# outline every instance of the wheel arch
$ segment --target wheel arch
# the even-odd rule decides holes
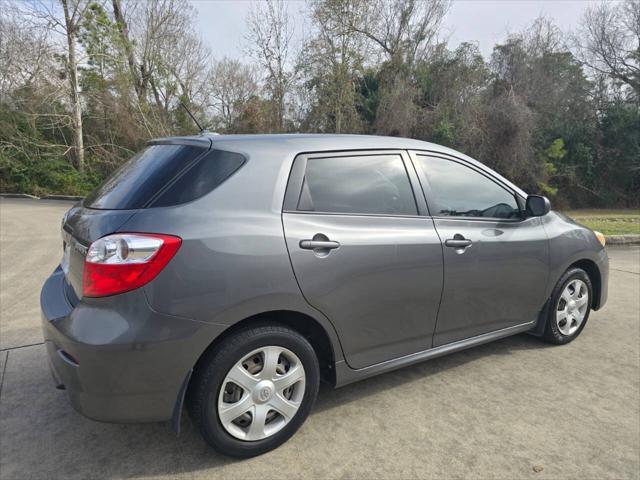
[[[591,301],[591,308],[596,311],[600,306],[602,286],[602,278],[601,273],[596,263],[592,260],[584,258],[574,262],[564,272],[572,268],[579,268],[585,271],[589,277],[592,285],[592,289],[593,297]]]
[[[591,309],[596,310],[600,307],[602,288],[602,275],[596,262],[588,258],[582,258],[577,260],[574,260],[561,270],[550,286],[551,290],[549,295],[562,276],[569,270],[573,268],[579,268],[585,271],[591,280],[593,297],[591,301]],[[546,320],[550,306],[550,298],[547,298],[538,316],[538,320],[535,327],[529,333],[535,336],[542,336],[545,330]]]
[[[227,328],[210,343],[198,357],[193,366],[186,376],[175,403],[171,421],[172,427],[175,433],[180,434],[180,427],[183,405],[200,367],[214,348],[235,332],[258,325],[282,325],[288,327],[304,336],[313,347],[319,361],[321,380],[335,387],[336,383],[335,365],[336,361],[336,353],[335,349],[340,347],[333,344],[329,334],[321,323],[310,315],[294,310],[272,310],[255,314],[240,320]]]
[[[273,325],[282,325],[292,329],[304,336],[312,346],[317,356],[321,369],[321,379],[327,383],[335,386],[335,369],[336,353],[328,333],[319,321],[307,314],[292,310],[273,310],[255,314],[245,318],[231,325],[212,341],[199,357],[193,367],[195,373],[210,351],[235,332],[258,325],[266,324]]]

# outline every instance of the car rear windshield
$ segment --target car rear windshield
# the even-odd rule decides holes
[[[205,148],[188,145],[153,145],[146,148],[127,162],[102,184],[86,197],[84,204],[87,208],[100,209],[135,209],[176,205],[194,200],[213,190],[238,169],[246,160],[240,154],[218,150],[209,151]]]

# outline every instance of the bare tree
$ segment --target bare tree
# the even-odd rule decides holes
[[[439,28],[451,4],[451,0],[370,0],[364,2],[362,14],[351,19],[351,29],[367,38],[388,61],[380,73],[379,103],[376,114],[375,128],[378,133],[393,135],[411,135],[417,118],[415,114],[417,90],[413,76],[415,63],[427,59],[436,45]]]
[[[381,49],[387,55],[390,60],[408,65],[412,65],[416,59],[423,58],[434,45],[440,25],[451,5],[451,0],[371,0],[366,2],[366,8],[363,16],[352,22],[352,29],[364,35]]]
[[[210,68],[210,60],[211,54],[209,49],[198,35],[186,29],[184,33],[171,48],[167,48],[161,62],[161,71],[166,72],[173,80],[177,87],[176,94],[181,97],[183,102],[187,102],[191,104],[198,104],[201,108],[208,102],[210,95],[208,91],[208,80]],[[190,23],[188,15],[185,19]]]
[[[62,157],[70,150],[61,133],[72,129],[71,118],[59,106],[68,104],[68,87],[55,56],[61,52],[53,44],[51,26],[35,24],[24,10],[5,4],[0,11],[0,92],[0,190],[6,191],[9,177],[7,170],[17,159],[24,158],[32,165],[47,166],[48,162]],[[26,178],[23,165],[19,176]]]
[[[562,33],[555,23],[546,17],[540,16],[534,20],[530,26],[521,32],[511,34],[504,43],[495,46],[490,65],[494,73],[500,80],[505,89],[515,92],[525,99],[525,103],[531,106],[552,101],[553,93],[561,91],[559,84],[555,86],[549,83],[558,80],[550,75],[558,57],[563,55],[565,51],[562,40]]]
[[[574,40],[579,58],[587,66],[597,73],[605,74],[615,81],[628,85],[635,93],[636,98],[640,98],[640,3],[636,0],[626,0],[620,4],[604,2],[588,9],[584,15],[578,35]]]
[[[213,67],[209,84],[213,101],[212,106],[216,109],[222,128],[226,131],[230,131],[241,113],[246,103],[258,92],[257,75],[256,69],[237,60],[225,57]]]
[[[46,29],[35,29],[28,23],[20,12],[9,6],[5,6],[0,13],[0,57],[2,61],[0,65],[0,96],[4,101],[9,101],[11,92],[26,85],[36,86],[45,81],[53,68],[52,63],[54,50],[50,43],[50,31]]]
[[[121,42],[124,48],[130,73],[138,99],[141,103],[146,104],[146,94],[140,72],[135,58],[134,47],[130,37],[128,24],[122,7],[121,0],[112,0],[113,15],[121,38]]]
[[[62,36],[66,45],[63,51],[67,90],[71,113],[70,115],[73,138],[69,151],[78,171],[83,172],[85,165],[85,157],[83,131],[82,108],[78,68],[80,57],[78,49],[78,37],[84,13],[88,5],[87,0],[58,0],[49,2],[42,1],[38,2],[34,1],[25,4],[25,8],[21,10],[22,15],[29,20],[33,28],[43,29],[49,32],[53,31]]]
[[[169,134],[177,128],[181,130],[192,130],[191,119],[185,118],[179,103],[185,103],[203,110],[208,103],[208,93],[205,88],[208,76],[210,52],[200,37],[193,29],[195,11],[192,5],[185,0],[156,0],[140,3],[121,0],[110,0],[120,36],[132,86],[138,101],[129,104],[139,124],[143,125],[148,134],[153,136]]]
[[[167,73],[165,60],[169,51],[174,49],[188,31],[188,17],[183,14],[190,11],[190,6],[183,0],[158,0],[142,4],[140,13],[136,16],[136,44],[138,51],[141,88],[144,93],[150,90],[156,105],[167,111],[175,91],[174,85],[170,85],[164,81]]]
[[[363,64],[369,50],[368,43],[364,37],[351,29],[351,25],[360,17],[365,6],[363,0],[315,0],[310,5],[310,16],[313,27],[312,36],[306,41],[298,61],[298,69],[303,70],[308,78],[306,84],[308,89],[313,90],[315,95],[314,105],[309,113],[311,125],[321,131],[329,130],[338,133],[345,131],[361,131],[357,110],[357,100],[356,83],[363,70]]]
[[[74,140],[73,155],[76,161],[76,166],[80,172],[84,172],[84,148],[82,114],[82,106],[80,97],[80,93],[78,73],[78,66],[77,43],[80,24],[87,4],[81,0],[60,0],[61,2],[64,14],[64,27],[68,46],[67,69],[69,80],[70,95],[73,111],[72,115],[74,135]]]
[[[292,35],[292,29],[285,0],[267,0],[264,2],[254,3],[247,19],[248,30],[247,39],[250,51],[260,62],[267,72],[266,88],[272,103],[276,131],[284,131],[285,111],[285,98],[289,90],[291,82],[288,65]]]

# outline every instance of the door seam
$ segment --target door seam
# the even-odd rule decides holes
[[[293,276],[301,296],[309,307],[318,312],[326,319],[333,329],[336,337],[338,341],[338,345],[342,354],[342,358],[347,365],[352,368],[349,364],[342,343],[339,333],[335,326],[328,316],[309,302],[303,291],[298,279],[292,260],[286,235],[284,223],[284,214],[282,211],[280,214],[283,239],[289,260],[289,262]],[[334,357],[334,363],[337,363],[336,359]]]
[[[443,241],[437,228],[435,220],[432,216],[430,211],[429,204],[424,188],[414,160],[415,155],[413,150],[406,150],[408,156],[415,174],[427,207],[428,218],[431,222],[438,238],[440,242],[442,266],[442,276],[441,289],[434,327],[431,337],[431,348],[434,348],[434,339],[437,331],[440,312],[445,286],[445,276],[446,270]]]

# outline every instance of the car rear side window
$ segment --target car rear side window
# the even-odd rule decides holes
[[[100,209],[136,209],[148,207],[175,205],[193,200],[213,190],[244,163],[244,157],[238,154],[216,150],[207,152],[207,148],[188,145],[150,145],[126,163],[101,185],[85,198],[84,205],[89,208]]]
[[[515,195],[484,175],[458,162],[441,158],[418,155],[417,161],[427,178],[431,193],[429,206],[433,216],[472,217],[499,218],[509,219],[520,217],[520,211]]]
[[[214,189],[223,182],[242,166],[245,160],[243,156],[237,153],[218,150],[212,150],[185,172],[177,178],[173,184],[163,192],[152,203],[152,207],[159,207],[175,205],[188,202],[203,196]]]
[[[396,215],[417,215],[417,208],[407,173],[401,155],[372,155],[364,156],[317,158],[308,158],[298,207],[298,211],[309,211],[333,213]]]

